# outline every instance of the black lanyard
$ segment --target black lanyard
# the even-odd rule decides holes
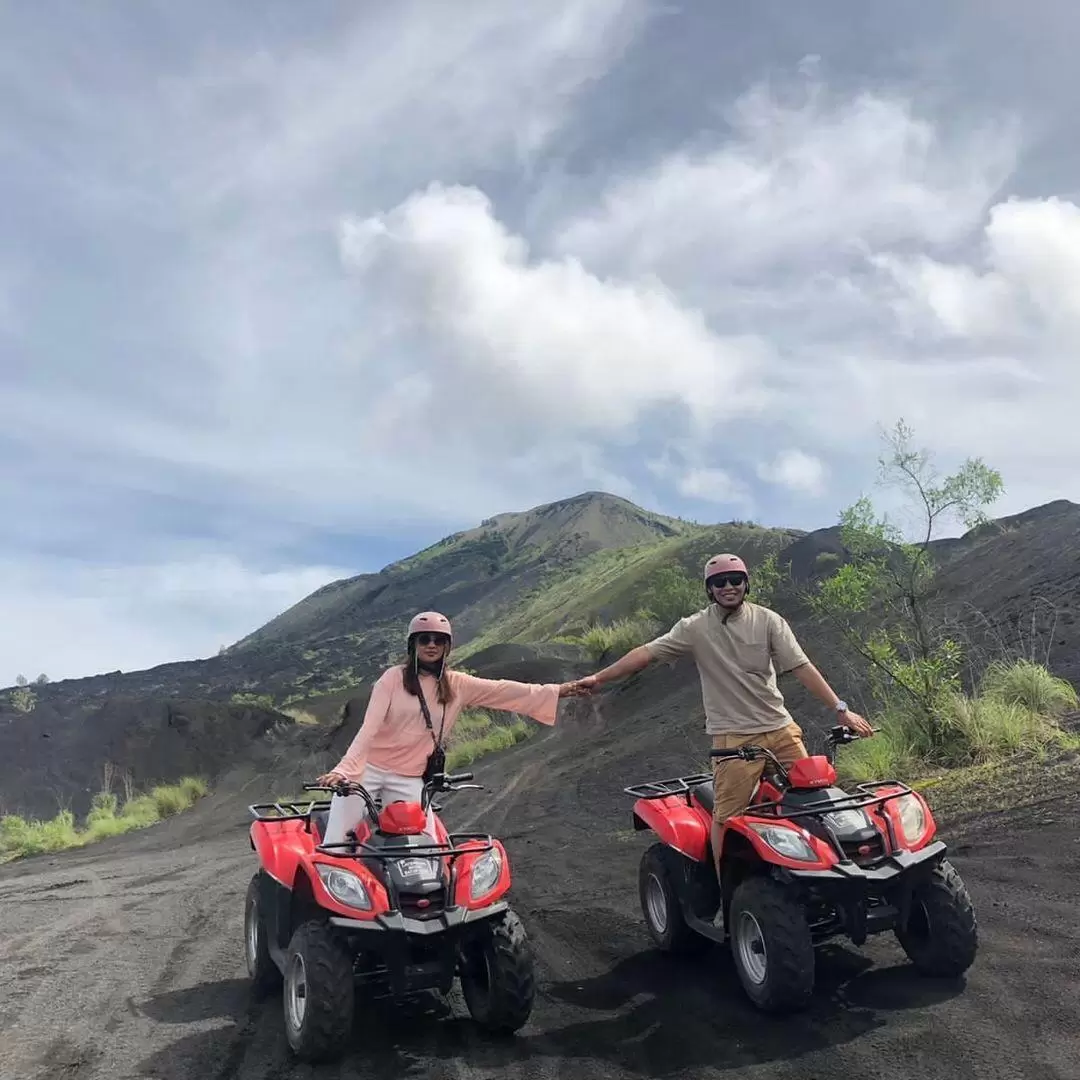
[[[441,744],[442,736],[445,725],[446,704],[443,705],[440,727],[438,738],[435,736],[430,714],[429,709],[419,679],[419,674],[417,671],[417,693],[427,728],[432,735],[433,741],[436,749],[441,749]]]

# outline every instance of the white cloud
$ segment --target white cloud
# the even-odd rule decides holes
[[[722,293],[742,283],[749,291],[761,286],[761,278],[795,265],[816,276],[884,247],[913,240],[937,246],[963,238],[1007,176],[1016,156],[1011,125],[974,126],[961,137],[947,138],[906,99],[865,90],[849,98],[833,96],[818,82],[807,82],[802,103],[789,105],[765,87],[756,87],[739,98],[727,112],[731,135],[714,145],[672,152],[638,174],[617,179],[597,206],[562,226],[555,239],[558,249],[603,266],[618,264],[626,271],[657,272],[693,286],[694,293],[718,287]],[[720,281],[700,279],[709,267],[723,275]]]
[[[426,373],[438,386],[429,401],[434,410],[445,410],[449,402],[461,419],[526,435],[570,429],[608,438],[635,422],[645,409],[680,404],[700,433],[719,420],[757,412],[766,402],[759,385],[770,351],[759,338],[725,339],[710,331],[699,312],[683,307],[672,293],[655,281],[625,282],[601,279],[585,271],[575,259],[530,261],[527,243],[496,220],[489,200],[477,189],[435,185],[385,214],[343,225],[342,254],[368,291],[376,291],[395,310],[405,309],[435,361]],[[722,395],[711,392],[717,384],[729,387]]]
[[[820,496],[826,488],[827,469],[821,459],[797,449],[782,451],[772,462],[758,464],[757,475],[768,483],[775,484],[804,495]]]
[[[221,646],[231,644],[326,583],[351,575],[352,571],[330,566],[291,566],[266,569],[244,565],[233,557],[208,555],[185,561],[140,565],[90,566],[74,560],[30,559],[0,560],[0,580],[4,581],[4,617],[0,622],[1,685],[10,685],[20,673],[32,679],[44,671],[53,681],[117,669],[136,670],[178,660],[213,656]]]
[[[676,481],[676,488],[683,496],[722,505],[741,503],[749,496],[745,488],[726,471],[718,468],[698,467],[683,473]]]

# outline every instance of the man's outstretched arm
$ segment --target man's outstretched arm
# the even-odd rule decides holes
[[[643,645],[635,648],[612,664],[598,672],[580,680],[580,684],[586,687],[599,687],[605,684],[618,681],[642,670],[650,664],[654,658],[648,647]]]

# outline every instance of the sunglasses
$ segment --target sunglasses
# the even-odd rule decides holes
[[[746,576],[740,573],[716,575],[709,579],[709,583],[711,587],[720,588],[729,587],[738,587],[746,583],[747,579]]]
[[[434,633],[422,633],[417,635],[416,640],[419,645],[426,646],[435,644],[442,645],[446,644],[448,639],[445,635]]]

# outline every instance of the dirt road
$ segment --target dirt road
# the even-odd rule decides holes
[[[594,717],[538,738],[475,770],[488,791],[461,794],[446,817],[458,827],[475,823],[504,836],[514,861],[516,905],[539,949],[542,983],[533,1020],[517,1038],[499,1043],[477,1033],[460,999],[399,1012],[378,1006],[357,1022],[354,1051],[338,1066],[311,1068],[292,1061],[281,1033],[281,1001],[254,1005],[247,992],[242,951],[242,900],[255,861],[246,840],[246,803],[271,792],[216,797],[183,818],[67,856],[41,858],[0,869],[0,1058],[2,1080],[117,1080],[152,1077],[162,1080],[279,1080],[313,1076],[451,1080],[547,1080],[551,1078],[822,1078],[868,1076],[1062,1080],[1080,1078],[1080,922],[1077,805],[999,816],[983,835],[969,828],[953,852],[979,912],[983,948],[966,986],[936,985],[917,978],[891,938],[858,950],[837,947],[821,955],[819,999],[809,1013],[784,1021],[766,1019],[746,1004],[722,950],[690,962],[671,962],[651,950],[636,902],[636,865],[645,839],[633,835],[622,785],[686,768],[688,745],[674,727],[666,734],[662,702],[650,724],[621,732],[613,722]],[[654,749],[651,765],[640,766],[646,743]]]

